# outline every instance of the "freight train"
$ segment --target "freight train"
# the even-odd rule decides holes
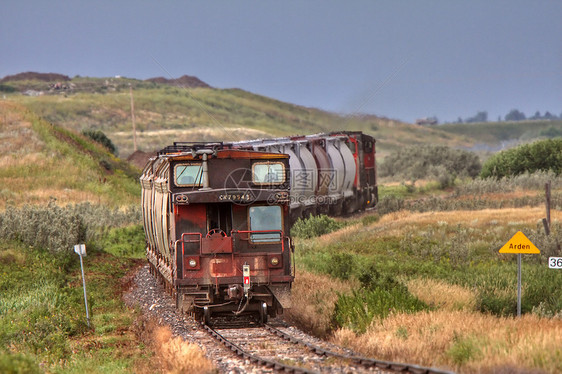
[[[373,207],[377,201],[375,154],[375,139],[363,133],[346,131],[303,136],[224,143],[177,142],[163,149],[145,165],[140,179],[142,187],[142,210],[147,246],[147,257],[152,273],[164,281],[167,290],[175,297],[177,307],[208,323],[212,315],[224,314],[238,316],[248,314],[258,317],[261,323],[291,307],[290,291],[294,276],[293,246],[289,233],[291,225],[297,218],[318,214],[341,215]]]

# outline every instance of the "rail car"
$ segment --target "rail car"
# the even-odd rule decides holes
[[[234,315],[255,314],[263,322],[291,307],[290,290],[294,277],[293,246],[288,233],[296,218],[319,214],[341,215],[373,207],[378,199],[375,157],[375,139],[360,132],[343,131],[311,135],[226,143],[199,143],[177,142],[163,149],[147,163],[140,179],[142,187],[142,209],[147,245],[147,257],[152,273],[164,281],[168,291],[175,296],[177,307],[207,321],[211,315],[222,314]]]
[[[328,214],[336,216],[347,214],[374,207],[378,200],[378,191],[375,158],[375,138],[359,131],[341,131],[304,136],[295,136],[270,139],[263,139],[230,143],[231,147],[288,154],[291,172],[290,177],[291,197],[290,208],[292,221],[302,217],[319,214]]]
[[[142,186],[142,206],[147,245],[147,257],[152,272],[164,281],[168,291],[176,297],[177,307],[208,321],[211,315],[227,313],[238,315],[251,313],[259,316],[262,322],[290,307],[290,287],[295,275],[291,260],[292,244],[289,235],[289,155],[231,148],[221,143],[176,143],[161,151],[147,163],[140,178]]]

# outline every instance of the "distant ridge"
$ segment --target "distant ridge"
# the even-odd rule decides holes
[[[35,80],[47,82],[51,82],[70,81],[70,77],[61,74],[53,73],[24,72],[13,75],[6,76],[0,80],[0,83],[8,82],[12,81]]]
[[[163,77],[158,77],[146,79],[146,81],[161,84],[167,84],[176,86],[189,87],[194,87],[211,88],[211,86],[197,78],[193,76],[184,75],[179,78],[173,79],[167,79]]]

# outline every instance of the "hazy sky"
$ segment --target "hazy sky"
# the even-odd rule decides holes
[[[473,116],[476,112],[486,110],[493,121],[515,107],[528,115],[548,110],[557,115],[562,114],[562,0],[383,1],[286,1],[142,1],[138,0],[92,1],[49,1],[3,0],[0,14],[0,77],[26,71],[53,72],[74,76],[107,77],[117,75],[142,79],[158,76],[173,77],[193,75],[217,88],[239,88],[284,101],[345,114],[363,112],[412,122],[417,118],[436,115],[442,122]]]

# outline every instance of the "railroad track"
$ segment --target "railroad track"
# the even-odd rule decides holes
[[[209,334],[239,356],[256,365],[260,365],[271,371],[282,371],[290,373],[340,373],[344,372],[363,373],[374,372],[381,373],[444,374],[454,374],[449,371],[409,364],[384,361],[372,359],[350,354],[342,349],[335,350],[310,343],[296,337],[285,326],[275,326],[271,324],[250,328],[232,328],[225,326],[215,328],[202,323],[202,328],[206,330]]]

